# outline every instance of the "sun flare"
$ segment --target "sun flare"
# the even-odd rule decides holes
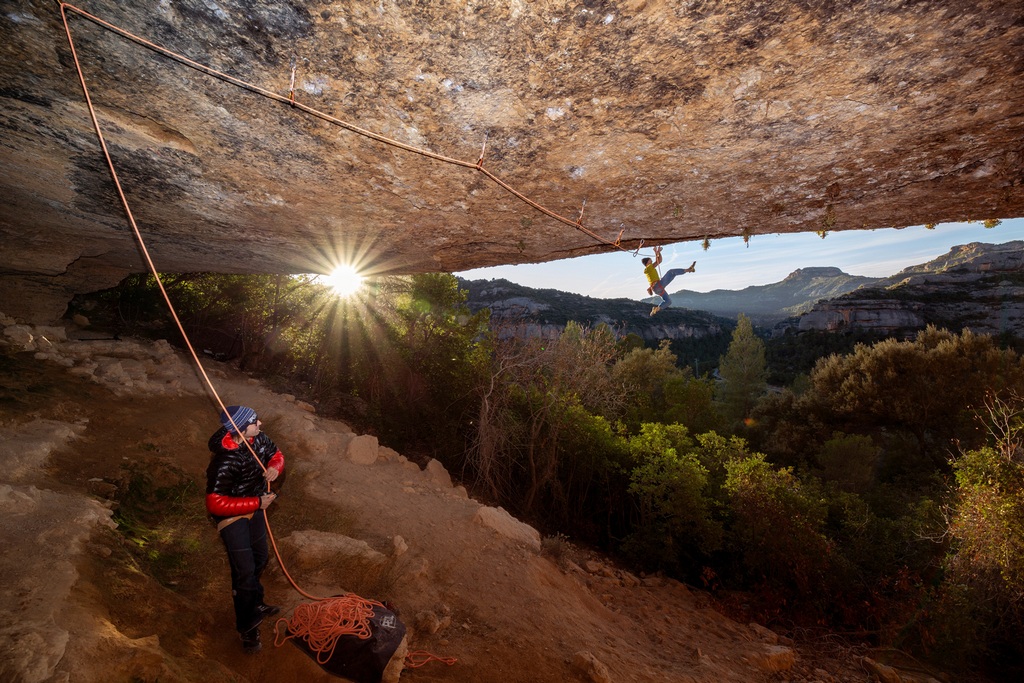
[[[329,275],[325,277],[325,283],[340,297],[348,297],[353,295],[359,290],[363,283],[364,278],[356,270],[352,265],[341,265],[334,269]]]

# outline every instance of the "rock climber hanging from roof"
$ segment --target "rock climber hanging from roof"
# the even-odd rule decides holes
[[[655,257],[654,261],[649,257],[644,257],[642,261],[644,268],[644,273],[649,282],[648,294],[652,295],[656,294],[662,298],[662,304],[653,307],[650,314],[652,317],[662,309],[671,306],[671,300],[665,288],[676,277],[683,274],[695,272],[695,261],[687,268],[672,269],[666,272],[664,276],[659,276],[658,267],[662,262],[662,247],[654,246]]]

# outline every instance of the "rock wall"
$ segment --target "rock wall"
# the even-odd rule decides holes
[[[1024,339],[1024,241],[1014,241],[999,245],[973,243],[954,247],[949,253],[928,263],[906,269],[873,285],[834,299],[817,303],[811,311],[798,318],[796,325],[799,330],[822,330],[835,331],[854,328],[881,333],[911,333],[932,324],[954,330],[969,329],[975,333],[998,335],[1007,333]]]
[[[646,244],[780,232],[845,230],[1024,215],[1024,88],[1024,5],[1002,0],[871,0],[866,2],[717,0],[683,3],[648,0],[420,3],[304,0],[253,3],[241,0],[92,0],[86,9],[115,25],[279,97],[279,102],[211,76],[128,40],[73,12],[69,24],[102,129],[136,221],[159,271],[324,272],[345,259],[369,273],[452,272],[488,265],[545,261]],[[48,322],[60,316],[72,294],[102,289],[145,267],[92,128],[59,11],[53,0],[8,0],[0,17],[0,123],[5,131],[0,149],[0,308],[22,322]],[[434,159],[380,142],[290,105],[290,101],[446,159]],[[566,220],[559,221],[525,204],[479,171],[486,169]]]
[[[854,328],[884,333],[924,328],[926,324],[922,311],[924,307],[922,303],[885,300],[849,298],[844,298],[840,301],[829,301],[816,304],[811,311],[799,317],[797,329],[801,331],[812,330],[822,330],[834,332]]]

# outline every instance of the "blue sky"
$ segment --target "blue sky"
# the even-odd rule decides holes
[[[798,268],[834,266],[851,275],[882,277],[892,275],[906,267],[923,263],[949,251],[951,247],[972,242],[999,243],[1024,239],[1024,218],[1003,219],[1000,225],[987,230],[981,222],[940,224],[931,230],[919,226],[896,229],[854,230],[830,233],[823,239],[814,233],[770,235],[753,235],[746,246],[741,237],[713,240],[708,251],[703,251],[700,241],[678,243],[664,246],[662,270],[687,266],[696,259],[696,272],[679,277],[669,287],[670,292],[684,289],[703,292],[719,289],[737,290],[749,286],[778,282]],[[623,251],[538,264],[524,264],[475,269],[455,274],[468,279],[504,279],[530,287],[555,289],[600,298],[629,298],[639,300],[647,296],[640,258]],[[646,248],[640,253],[650,255],[650,249]]]

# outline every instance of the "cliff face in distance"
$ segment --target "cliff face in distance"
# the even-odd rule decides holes
[[[947,254],[922,265],[909,267],[897,274],[828,301],[820,302],[796,321],[795,327],[800,330],[830,330],[856,329],[881,333],[911,333],[931,324],[957,331],[966,328],[976,333],[998,335],[1006,333],[1024,338],[1024,241],[1013,241],[998,245],[975,243],[953,247]],[[791,322],[778,329],[793,328]]]
[[[605,323],[620,335],[635,334],[650,342],[662,339],[691,339],[717,334],[732,327],[733,321],[707,311],[672,308],[661,312],[655,317],[650,317],[651,304],[627,299],[600,299],[549,289],[535,289],[501,279],[468,281],[460,279],[460,287],[467,291],[467,305],[473,313],[485,307],[491,310],[491,324],[501,336],[554,338],[561,334],[569,320],[592,326]]]
[[[635,333],[647,340],[697,338],[731,329],[739,312],[762,326],[772,326],[775,335],[790,331],[855,329],[886,334],[911,334],[931,324],[957,331],[966,327],[977,333],[1024,335],[1024,241],[1014,241],[1001,244],[974,243],[953,247],[948,254],[885,278],[854,277],[834,267],[800,268],[778,283],[702,293],[681,290],[671,294],[676,305],[652,318],[647,315],[653,298],[640,302],[624,299],[599,299],[553,290],[534,289],[502,280],[460,282],[468,292],[468,305],[472,311],[490,307],[494,321],[509,335],[556,337],[569,319],[588,324],[607,323],[621,333]]]

